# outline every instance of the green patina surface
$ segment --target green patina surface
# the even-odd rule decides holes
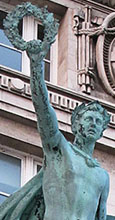
[[[45,7],[45,11],[37,8],[29,3],[25,3],[16,8],[6,19],[4,24],[6,33],[9,38],[16,48],[26,50],[30,61],[31,75],[30,79],[32,95],[32,100],[34,105],[38,123],[38,129],[41,136],[44,154],[44,164],[42,170],[20,190],[8,198],[0,207],[0,220],[38,220],[86,220],[106,220],[106,204],[109,188],[109,179],[108,174],[92,156],[96,141],[101,137],[109,122],[110,117],[104,108],[100,104],[98,101],[92,102],[87,105],[83,103],[82,105],[76,107],[72,115],[71,121],[72,123],[72,130],[75,137],[74,143],[72,144],[68,142],[60,131],[59,131],[57,118],[54,110],[49,102],[47,89],[44,81],[43,70],[43,60],[55,38],[57,31],[58,24],[50,13],[49,14]],[[44,38],[43,42],[39,40],[37,41],[30,41],[28,44],[19,37],[17,27],[19,21],[22,17],[21,12],[23,12],[23,16],[38,13],[37,15],[45,27],[44,30]],[[14,26],[13,21],[14,17],[16,17],[17,21]],[[47,29],[49,23],[49,29]]]
[[[115,220],[115,217],[113,216],[107,216],[107,220]]]

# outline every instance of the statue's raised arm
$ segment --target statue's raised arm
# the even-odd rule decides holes
[[[50,46],[48,42],[43,42],[39,41],[39,51],[36,52],[36,48],[35,50],[33,49],[37,47],[36,46],[36,41],[32,41],[32,43],[30,46],[31,49],[28,49],[27,53],[30,59],[31,72],[30,83],[31,85],[32,99],[35,109],[37,117],[38,125],[38,129],[40,133],[42,140],[43,145],[46,149],[45,150],[52,148],[52,145],[54,148],[57,144],[56,142],[58,141],[60,134],[58,126],[57,118],[54,110],[49,102],[48,96],[48,92],[46,87],[44,79],[43,64],[43,59],[48,50]]]
[[[17,6],[16,7],[11,13],[9,13],[5,20],[4,24],[5,32],[12,44],[18,49],[22,50],[23,52],[25,49],[30,60],[31,74],[30,81],[32,94],[32,98],[36,113],[37,117],[39,131],[42,139],[43,146],[49,146],[53,145],[54,147],[54,142],[58,141],[58,137],[60,134],[58,127],[58,124],[55,112],[54,111],[49,102],[48,98],[48,94],[44,79],[43,66],[43,60],[45,57],[47,53],[50,48],[51,44],[55,41],[55,37],[57,33],[58,27],[58,23],[56,19],[54,19],[53,14],[48,12],[47,7],[40,9],[28,2]],[[40,20],[42,23],[44,27],[44,36],[43,41],[39,40],[34,40],[27,42],[20,37],[18,30],[18,25],[20,20],[25,16],[31,16],[31,15]]]

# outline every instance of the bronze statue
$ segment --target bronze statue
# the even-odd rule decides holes
[[[110,116],[97,100],[86,105],[84,103],[75,108],[71,118],[73,135],[75,135],[75,140],[73,144],[69,143],[59,129],[56,114],[49,102],[47,89],[44,81],[43,70],[43,60],[54,39],[57,29],[54,34],[53,38],[49,35],[43,42],[39,40],[30,42],[22,49],[26,49],[29,58],[30,58],[31,71],[30,84],[31,82],[32,99],[37,117],[38,127],[42,142],[44,154],[44,164],[42,170],[20,190],[9,197],[9,199],[4,202],[0,209],[0,220],[19,220],[32,220],[34,219],[45,220],[106,220],[106,205],[109,189],[109,179],[108,174],[92,156],[96,141],[101,137],[109,122]],[[8,34],[7,21],[5,25],[6,32]],[[32,5],[29,3],[28,7],[30,12]],[[23,5],[28,6],[25,3]]]

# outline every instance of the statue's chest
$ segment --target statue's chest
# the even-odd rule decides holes
[[[45,170],[44,177],[44,182],[47,186],[50,185],[57,186],[58,184],[62,186],[63,185],[65,186],[66,184],[66,190],[68,187],[68,190],[74,188],[77,190],[78,187],[82,185],[82,188],[90,187],[91,186],[95,186],[96,189],[99,190],[103,187],[102,181],[101,168],[97,167],[92,165],[90,160],[76,153],[70,149],[70,151],[68,152],[63,152],[62,154],[58,155],[58,154],[53,155],[49,161],[48,160],[47,166]]]
[[[87,182],[89,177],[89,181],[91,177],[91,176],[95,175],[93,169],[93,168],[88,167],[84,158],[78,155],[70,155],[70,159],[69,157],[68,161],[64,161],[64,170],[63,175],[68,183],[68,184],[72,182],[74,184],[75,182],[75,184],[79,181],[86,179]],[[73,181],[70,181],[71,180]]]
[[[64,169],[63,176],[68,186],[76,188],[82,185],[82,189],[83,187],[84,189],[88,187],[89,190],[93,187],[98,191],[102,190],[103,186],[103,183],[102,178],[104,178],[102,169],[100,167],[94,166],[94,164],[88,159],[90,158],[86,158],[76,153],[72,152],[69,156],[67,160],[65,158],[64,162],[64,166],[63,164]]]

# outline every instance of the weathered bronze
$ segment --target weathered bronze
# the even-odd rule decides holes
[[[75,137],[74,143],[72,144],[67,141],[59,129],[56,114],[49,102],[47,89],[44,81],[43,70],[43,60],[51,44],[54,40],[57,31],[57,27],[56,23],[53,23],[53,35],[51,36],[52,31],[48,32],[49,36],[45,33],[46,38],[42,41],[37,41],[37,50],[36,47],[36,41],[31,41],[28,45],[24,42],[25,48],[30,59],[31,71],[30,84],[31,82],[32,100],[34,105],[38,123],[38,128],[42,142],[44,154],[44,164],[42,170],[20,190],[8,198],[0,207],[0,220],[34,220],[93,220],[106,220],[106,204],[109,188],[109,179],[108,174],[92,156],[96,141],[101,137],[109,122],[110,116],[97,100],[86,105],[84,103],[74,109],[71,120],[72,124],[72,130]],[[10,29],[7,23],[12,14],[12,12],[5,22],[7,37],[10,32]],[[32,5],[29,3],[28,9],[24,3],[21,7],[27,11],[31,9]],[[50,25],[54,21],[53,17],[48,21]],[[20,48],[19,44],[14,43],[16,47]],[[48,11],[46,15],[50,17]],[[11,42],[14,42],[12,38]],[[11,37],[10,40],[13,36],[13,33]]]

